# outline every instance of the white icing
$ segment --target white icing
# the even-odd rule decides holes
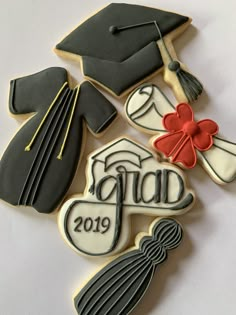
[[[176,199],[176,190],[174,190],[173,187],[176,187],[177,190],[177,188],[179,184],[178,179],[176,175],[177,174],[171,173],[169,177],[169,181],[171,182],[171,185],[168,186],[168,190],[169,200],[170,202],[174,202]]]
[[[129,97],[125,105],[127,118],[129,121],[135,128],[140,129],[144,132],[150,134],[154,134],[160,136],[166,131],[162,124],[162,117],[168,113],[174,112],[174,107],[167,98],[157,86],[150,84],[145,84],[134,91]],[[219,184],[225,184],[234,180],[236,176],[236,144],[227,141],[214,136],[214,145],[209,151],[201,152],[197,151],[199,161],[212,178]],[[174,193],[170,189],[169,194]]]
[[[214,144],[217,146],[213,146],[210,150],[203,152],[198,153],[198,157],[200,162],[206,170],[215,181],[220,184],[224,184],[228,183],[232,181],[236,178],[236,144],[226,141],[226,140],[214,137]]]
[[[143,132],[150,134],[156,134],[160,132],[167,132],[163,126],[162,121],[163,116],[167,113],[174,112],[175,108],[168,99],[157,86],[150,84],[145,84],[138,88],[131,94],[126,102],[125,107],[126,115],[130,123],[135,127],[140,129],[141,128]]]
[[[93,223],[93,227],[91,232],[86,232],[83,228],[83,225],[81,225],[81,231],[78,238],[78,232],[74,232],[74,228],[70,229],[70,233],[75,245],[85,252],[89,252],[91,251],[95,254],[99,254],[108,251],[112,244],[115,232],[115,227],[116,217],[115,206],[112,207],[108,204],[102,204],[97,203],[90,206],[90,211],[88,211],[88,204],[81,202],[74,207],[69,216],[68,225],[75,228],[74,220],[79,217],[83,217],[84,218],[88,217],[92,219]],[[103,218],[109,217],[111,221],[111,228],[104,234],[97,232],[92,232],[92,231],[96,229],[96,222],[95,220],[99,217]]]
[[[193,192],[187,188],[185,182],[183,174],[180,169],[170,164],[158,162],[150,151],[127,138],[116,139],[116,140],[95,152],[88,158],[87,173],[87,186],[83,196],[75,196],[67,201],[63,206],[59,214],[59,227],[62,234],[67,243],[75,250],[83,254],[94,255],[112,255],[123,250],[129,241],[130,227],[130,216],[133,214],[142,214],[154,216],[170,216],[183,214],[192,207],[194,200]],[[98,217],[108,217],[111,222],[111,228],[105,233],[83,232],[75,232],[74,230],[76,225],[74,221],[79,217],[89,217],[94,220]],[[135,200],[133,196],[135,174],[139,174],[139,179],[137,186],[137,197],[140,198],[141,190],[145,200],[149,201],[154,194],[158,191],[158,186],[155,175],[147,175],[144,181],[143,188],[141,186],[142,180],[147,172],[162,172],[160,195],[161,201],[157,202],[153,201],[145,203],[144,200],[140,201]],[[119,201],[117,190],[118,184],[118,173],[123,184],[123,199],[120,216],[116,217],[117,204]],[[108,199],[102,202],[98,198],[98,193],[91,194],[89,191],[93,183],[97,189],[105,177],[106,179],[102,188],[102,197]],[[115,233],[119,219],[121,219],[121,231],[116,246],[112,251],[108,252],[113,242]],[[163,169],[169,171],[168,196],[165,196]],[[171,210],[170,207],[174,207],[180,204],[183,200],[192,195],[193,197],[192,201],[188,204],[177,210]],[[177,200],[181,191],[181,186],[177,176],[179,176],[184,187],[183,195]],[[74,202],[77,202],[76,206],[72,206]],[[163,199],[168,198],[168,202]]]
[[[214,144],[219,147],[230,152],[236,156],[236,144],[232,142],[230,142],[222,138],[220,138],[216,136],[215,138],[214,136]]]

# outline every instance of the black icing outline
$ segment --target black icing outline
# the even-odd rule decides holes
[[[26,178],[20,195],[18,201],[18,205],[22,204],[25,205],[33,205],[36,197],[37,192],[39,188],[43,173],[55,146],[58,138],[63,126],[72,103],[75,92],[71,90],[67,87],[65,87],[64,92],[58,103],[56,108],[45,131],[44,135],[38,148],[33,161]],[[46,145],[38,163],[36,163],[38,159],[39,154],[46,139],[47,142]],[[54,141],[50,148],[50,153],[47,152],[48,147],[50,144],[53,137],[54,137]],[[37,182],[36,187],[34,187],[35,179]],[[29,179],[33,173],[33,179],[31,180]],[[64,106],[67,106],[65,111],[63,112]],[[69,105],[66,101],[70,98]],[[47,138],[47,133],[50,133],[49,138]],[[62,122],[60,120],[62,114],[63,116]],[[57,131],[56,130],[59,122],[59,127]],[[36,172],[34,170],[36,164]],[[54,123],[54,118],[57,120]],[[57,114],[59,110],[59,116]],[[53,123],[53,129],[51,129]],[[56,133],[56,138],[54,133],[54,132]],[[37,175],[39,171],[40,175]],[[29,182],[29,188],[27,186]],[[30,194],[33,193],[33,196]],[[44,165],[42,166],[42,162]]]
[[[148,288],[154,274],[158,266],[166,260],[168,256],[168,251],[177,248],[180,244],[183,238],[183,231],[180,225],[174,219],[160,219],[153,227],[151,236],[144,236],[139,242],[139,246],[131,249],[114,259],[106,265],[92,278],[86,284],[74,298],[74,305],[79,315],[92,314],[100,314],[102,309],[108,315],[112,309],[118,314],[129,314],[135,307],[141,299]],[[116,306],[125,295],[124,302],[121,302],[117,309],[115,309]],[[106,304],[106,310],[103,309]]]
[[[207,164],[216,176],[218,178],[223,182],[227,184],[228,184],[235,180],[236,177],[235,176],[232,180],[228,181],[224,180],[215,170],[212,166],[207,158],[200,152],[199,153],[203,159]]]
[[[77,200],[72,203],[68,208],[65,215],[64,224],[64,230],[67,238],[74,247],[79,251],[87,255],[96,257],[105,255],[109,253],[114,249],[118,242],[121,230],[122,216],[122,206],[121,208],[119,204],[111,204],[115,206],[116,206],[116,214],[115,231],[112,242],[111,246],[108,251],[101,253],[96,254],[87,252],[87,251],[81,249],[77,246],[74,243],[70,234],[68,230],[67,225],[72,208],[78,204],[82,203],[86,203],[86,204],[90,203],[95,204],[101,204],[101,202],[90,202]],[[103,204],[109,205],[109,203],[105,203]]]
[[[198,151],[198,152],[213,172],[217,178],[221,180],[224,183],[228,184],[232,182],[236,179],[236,175],[229,181],[224,180],[216,171],[210,163],[208,159],[206,158],[202,152]],[[223,148],[222,148],[214,143],[213,142],[213,146],[214,146],[221,150],[234,156],[236,156],[236,154],[233,153]],[[228,143],[234,145],[236,145],[235,143],[228,140],[223,139],[219,137],[214,136],[215,139]]]
[[[14,114],[18,112],[16,111],[14,102],[15,98],[15,92],[16,80],[11,80],[10,84],[10,88],[9,101],[10,112]]]
[[[71,211],[74,206],[80,203],[97,204],[102,204],[116,206],[118,205],[115,203],[110,203],[92,202],[81,200],[77,200],[72,203],[68,208],[65,215],[64,222],[64,229],[66,237],[73,246],[75,248],[79,251],[87,255],[96,257],[105,255],[111,252],[115,247],[118,242],[119,233],[116,233],[114,238],[113,239],[111,247],[109,250],[103,253],[96,254],[85,251],[76,246],[73,241],[68,230],[67,224],[68,222],[69,216]],[[175,206],[169,207],[170,208],[159,207],[143,206],[139,205],[127,204],[123,204],[122,207],[122,211],[124,207],[130,207],[145,208],[161,210],[168,210],[177,211],[183,209],[183,210],[193,203],[194,199],[194,198],[193,194],[189,193],[185,198],[185,199]],[[116,208],[116,218],[117,220],[118,213],[120,210]],[[122,223],[122,220],[118,220],[115,222],[119,222]]]
[[[110,253],[116,247],[121,232],[122,216],[124,207],[130,207],[145,208],[161,210],[170,210],[174,211],[183,210],[191,205],[194,201],[194,197],[192,193],[189,193],[184,199],[180,201],[184,194],[186,188],[182,176],[172,169],[164,169],[146,172],[142,179],[140,189],[147,174],[153,173],[157,176],[156,181],[159,179],[159,187],[161,195],[159,197],[157,201],[156,193],[153,198],[157,204],[157,206],[146,205],[152,201],[146,201],[141,192],[139,197],[136,190],[140,175],[139,171],[127,171],[125,165],[119,165],[116,169],[117,173],[116,176],[111,175],[107,175],[99,179],[97,183],[94,174],[94,164],[99,161],[104,164],[104,170],[106,171],[109,167],[115,165],[114,161],[111,165],[106,165],[107,159],[117,153],[124,152],[133,154],[139,157],[140,165],[137,165],[131,161],[127,160],[119,160],[115,162],[127,162],[139,167],[142,168],[142,162],[150,158],[154,158],[153,154],[148,150],[127,138],[122,138],[106,147],[91,157],[93,161],[90,171],[92,176],[93,183],[88,192],[88,193],[95,194],[98,201],[75,200],[66,211],[64,219],[64,231],[68,240],[78,251],[91,256],[101,256]],[[70,214],[74,206],[79,203],[113,205],[116,209],[115,234],[112,241],[112,244],[109,250],[103,253],[95,254],[82,250],[74,244],[68,226],[68,222]],[[99,155],[120,143],[122,141],[126,141],[144,151],[149,155],[142,158],[142,153],[138,154],[128,150],[117,150],[105,156],[103,160],[98,158]],[[176,175],[179,182],[179,192],[176,200],[171,202],[168,199],[168,181],[170,172]],[[131,173],[134,175],[132,184],[133,192],[133,196],[134,204],[127,204],[125,201],[126,197],[127,175]],[[109,193],[106,197],[103,197],[102,191],[103,183],[110,179],[114,179],[115,181],[114,185]],[[105,202],[116,192],[116,202]],[[169,205],[174,204],[174,206],[164,207],[158,206],[159,203],[165,203]],[[136,204],[135,201],[138,203],[142,201],[145,205]],[[160,178],[160,174],[163,174],[162,178]],[[123,174],[125,174],[123,182]],[[91,187],[93,187],[92,192]]]
[[[143,114],[139,116],[134,119],[132,119],[133,114],[136,113],[147,104],[153,95],[155,87],[166,100],[169,104],[172,109],[175,110],[175,108],[174,106],[167,97],[161,90],[159,87],[153,84],[143,84],[134,90],[129,96],[126,102],[125,109],[127,117],[132,123],[142,128],[143,129],[160,132],[167,132],[164,128],[163,130],[159,129],[156,129],[150,128],[147,126],[141,125],[140,123],[136,122],[136,118],[137,119],[144,116],[145,115],[150,111],[152,107],[154,107],[157,113],[161,118],[163,117],[156,108],[158,106],[153,102],[152,102],[148,109]],[[147,92],[143,92],[142,90],[147,87],[151,87],[152,89],[151,95],[149,95],[149,99],[137,110],[131,115],[128,113],[128,109],[129,103],[134,94],[138,91],[139,94],[145,93],[143,94],[148,94]]]

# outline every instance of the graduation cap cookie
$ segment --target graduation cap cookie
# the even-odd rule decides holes
[[[101,10],[81,24],[75,29],[58,44],[56,45],[55,52],[59,55],[81,61],[81,65],[84,76],[97,83],[105,88],[116,96],[120,97],[127,93],[142,81],[160,71],[164,71],[164,79],[173,89],[177,98],[181,102],[191,102],[197,99],[202,92],[203,88],[200,82],[191,74],[187,71],[186,66],[180,63],[177,59],[172,42],[179,35],[191,24],[191,18],[174,13],[143,6],[120,3],[112,3]]]
[[[180,169],[170,164],[158,162],[153,153],[127,137],[117,139],[101,148],[89,156],[87,167],[87,184],[83,195],[74,196],[66,201],[60,210],[58,220],[60,232],[65,240],[76,252],[92,256],[110,256],[120,251],[126,247],[130,234],[130,218],[132,214],[141,214],[153,216],[174,216],[182,214],[190,210],[194,203],[195,198],[193,191],[188,188],[185,178]]]
[[[170,161],[188,169],[194,167],[198,161],[209,174],[214,181],[219,184],[226,184],[236,180],[236,144],[230,141],[224,139],[218,135],[219,128],[215,122],[209,119],[205,119],[196,121],[191,107],[186,103],[179,104],[175,107],[168,99],[158,87],[152,84],[144,84],[135,90],[126,101],[125,108],[126,115],[131,125],[140,130],[146,133],[155,135],[151,141],[152,147]]]

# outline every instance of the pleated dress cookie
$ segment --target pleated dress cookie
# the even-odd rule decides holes
[[[42,213],[51,213],[60,206],[69,188],[81,157],[86,127],[96,136],[103,132],[115,118],[117,114],[115,107],[89,82],[85,81],[73,89],[69,88],[67,71],[62,68],[55,67],[46,69],[38,73],[11,81],[9,109],[12,115],[22,115],[31,114],[30,118],[25,122],[10,142],[0,161],[0,198],[15,206],[30,206]]]

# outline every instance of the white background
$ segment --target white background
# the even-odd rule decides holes
[[[217,186],[198,165],[196,169],[188,172],[191,184],[198,196],[197,204],[191,212],[179,218],[185,229],[185,237],[182,245],[171,254],[154,278],[149,290],[133,314],[138,315],[236,315],[236,182],[224,187]],[[75,315],[71,298],[73,293],[106,259],[90,260],[75,254],[63,241],[58,231],[55,215],[48,216],[38,214],[32,209],[16,209],[0,201],[0,315]],[[21,123],[9,117],[7,112],[9,79],[37,72],[49,66],[65,66],[71,75],[79,81],[82,79],[79,65],[59,58],[52,51],[53,46],[82,20],[108,2],[101,0],[49,0],[24,0],[18,1],[0,0],[0,149],[0,153],[4,150]],[[128,1],[178,12],[193,17],[193,25],[174,43],[179,57],[203,83],[205,87],[205,93],[194,106],[198,118],[211,118],[219,123],[221,132],[230,140],[236,141],[236,8],[236,0],[209,0],[187,1],[172,0]],[[124,100],[118,101],[104,93],[115,105],[122,115],[103,138],[96,140],[90,135],[87,140],[86,149],[79,173],[76,176],[71,192],[82,192],[85,184],[84,169],[87,154],[96,148],[123,134],[129,135],[146,145],[148,137],[129,127],[124,118],[123,105]],[[134,235],[151,219],[136,217],[133,221]],[[152,81],[164,87],[163,80],[159,77]],[[164,89],[175,102],[170,91],[165,87]]]

